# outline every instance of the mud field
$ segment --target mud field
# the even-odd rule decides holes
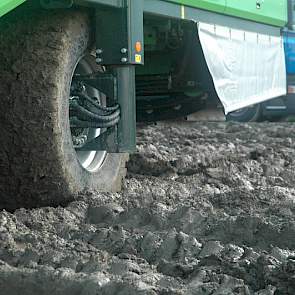
[[[45,208],[30,210],[19,209],[13,214],[4,211],[0,211],[0,294],[7,295],[21,294],[26,295],[54,294],[59,295],[132,294],[256,294],[262,295],[295,294],[295,128],[286,123],[247,125],[216,123],[183,123],[141,127],[138,133],[138,154],[131,156],[123,192],[116,194],[91,194],[82,196],[64,208]]]

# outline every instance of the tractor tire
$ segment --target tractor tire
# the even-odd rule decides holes
[[[88,167],[81,162],[81,155],[75,151],[69,120],[69,107],[70,91],[73,75],[78,66],[83,69],[84,73],[91,70],[93,66],[89,63],[90,53],[89,48],[92,42],[89,12],[76,10],[54,11],[33,10],[25,6],[0,19],[0,125],[1,129],[0,136],[1,147],[0,152],[0,208],[11,210],[21,207],[29,208],[43,206],[51,206],[62,205],[76,198],[80,193],[102,191],[120,191],[121,182],[126,173],[125,165],[128,158],[128,154],[114,154],[93,151],[88,160]],[[96,162],[90,164],[91,159]]]
[[[226,117],[226,120],[229,121],[244,123],[247,122],[257,122],[261,121],[262,117],[262,109],[261,104],[257,104],[252,106],[241,109],[240,110],[229,113]]]

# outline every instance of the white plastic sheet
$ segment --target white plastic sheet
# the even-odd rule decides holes
[[[199,23],[199,36],[208,67],[213,79],[216,91],[224,107],[226,114],[244,107],[258,103],[277,97],[282,96],[286,94],[286,69],[282,37],[270,36],[223,27],[204,23]]]

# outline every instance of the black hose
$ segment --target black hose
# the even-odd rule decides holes
[[[105,107],[100,105],[92,99],[87,94],[79,92],[80,93],[76,93],[76,95],[86,100],[94,106],[99,110],[103,111],[104,112],[111,112],[115,111],[119,109],[119,105],[118,104],[114,106],[110,107]]]
[[[118,109],[112,112],[113,113],[98,115],[100,114],[97,114],[91,109],[87,106],[81,106],[77,101],[73,101],[70,106],[71,111],[76,111],[77,115],[82,114],[84,117],[87,116],[87,120],[88,119],[96,121],[108,121],[112,120],[118,116],[120,115],[120,109]]]
[[[75,111],[77,111],[77,117],[82,118],[80,119],[100,122],[108,122],[120,117],[120,110],[118,110],[108,115],[98,115],[80,106],[79,104],[72,105],[72,106]]]
[[[107,122],[102,122],[84,121],[80,120],[76,117],[72,117],[71,119],[70,117],[70,124],[71,128],[107,128],[112,127],[118,123],[120,119],[121,118],[116,118],[115,120]]]
[[[119,110],[119,106],[116,110],[112,111],[107,111],[99,110],[93,105],[88,104],[84,104],[82,107],[96,115],[103,116],[105,117],[106,116],[112,115],[115,111]]]

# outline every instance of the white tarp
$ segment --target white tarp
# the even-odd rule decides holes
[[[272,98],[282,96],[286,94],[286,70],[283,41],[281,37],[270,36],[249,32],[203,23],[199,23],[199,36],[208,67],[213,79],[216,91],[224,107],[226,114],[250,105],[262,102]]]

